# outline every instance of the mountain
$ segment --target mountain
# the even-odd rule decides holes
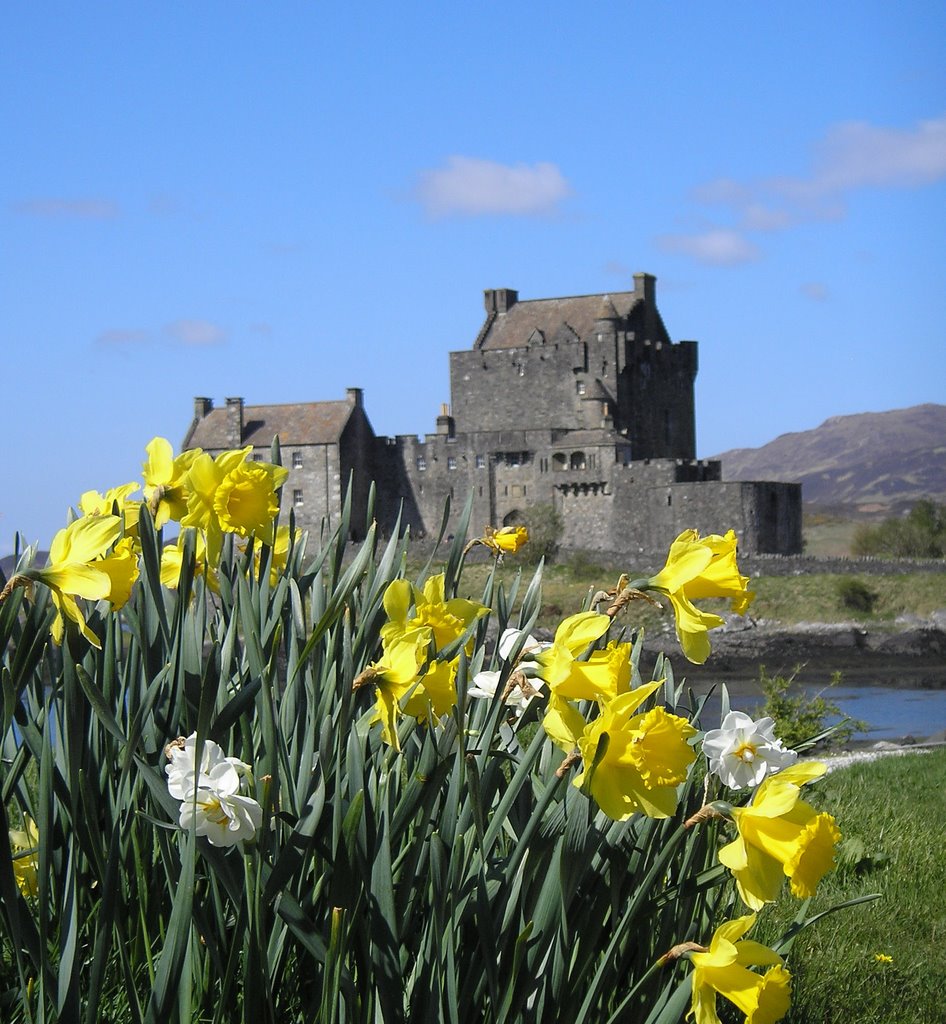
[[[832,417],[815,429],[782,435],[760,448],[731,450],[713,457],[721,461],[724,480],[769,480],[802,482],[804,503],[822,506],[843,506],[865,514],[898,511],[925,497],[946,503],[946,405],[926,404],[898,410]]]

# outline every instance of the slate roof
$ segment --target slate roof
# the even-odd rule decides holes
[[[553,341],[561,325],[565,323],[580,337],[584,337],[606,308],[606,299],[610,301],[618,317],[625,318],[643,297],[634,291],[568,297],[518,301],[504,313],[498,313],[491,316],[477,340],[476,347],[488,350],[524,347],[535,329],[540,330],[548,343]]]
[[[244,427],[242,443],[265,447],[270,445],[274,436],[278,435],[282,446],[337,443],[355,407],[349,400],[339,400],[307,403],[264,405],[245,405],[243,416]],[[199,447],[210,450],[230,448],[227,433],[227,408],[223,407],[214,410],[194,423],[185,441],[185,448]]]

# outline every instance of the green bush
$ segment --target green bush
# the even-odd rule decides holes
[[[852,543],[852,553],[859,557],[871,556],[905,558],[939,559],[946,557],[946,507],[929,500],[920,500],[905,517],[890,518],[875,527],[863,523],[856,529]]]
[[[844,577],[838,579],[836,585],[838,597],[843,608],[865,614],[872,614],[879,595],[860,580],[854,578]]]
[[[818,743],[840,745],[848,742],[856,733],[865,729],[866,724],[858,720],[846,718],[838,705],[824,696],[824,690],[813,696],[792,689],[802,666],[798,666],[788,675],[769,675],[764,665],[759,666],[759,685],[766,699],[761,712],[774,720],[776,734],[789,749],[804,750]],[[841,685],[842,675],[839,671],[833,674],[826,688]],[[841,719],[835,725],[829,725],[829,719]]]
[[[529,540],[516,554],[507,556],[512,565],[537,565],[543,558],[548,564],[554,560],[559,551],[564,527],[564,522],[560,513],[552,504],[536,504],[526,509],[520,522],[528,528]]]

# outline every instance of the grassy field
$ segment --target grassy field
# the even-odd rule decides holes
[[[844,577],[829,574],[797,576],[763,577],[753,580],[751,585],[757,596],[750,610],[753,617],[782,623],[859,621],[877,628],[892,627],[897,616],[909,613],[925,618],[935,610],[946,608],[946,573],[915,573],[883,576],[854,576],[877,595],[873,613],[860,613],[845,607],[838,593],[838,581]],[[619,568],[596,567],[583,560],[576,568],[565,564],[547,566],[543,576],[543,604],[539,625],[553,629],[562,618],[579,610],[581,601],[587,594],[616,585]],[[642,623],[646,629],[658,628],[669,614],[664,615],[643,601],[630,611],[630,621]],[[485,566],[472,566],[465,572],[464,583],[468,596],[480,597],[487,573]],[[706,607],[724,613],[728,609],[725,602],[705,602]],[[532,569],[524,568],[523,590],[531,577]],[[504,574],[507,581],[513,578],[515,571],[510,565]]]
[[[917,1024],[944,1020],[943,993],[946,989],[946,861],[942,835],[946,813],[946,749],[936,749],[931,753],[885,758],[839,770],[815,787],[807,787],[806,798],[836,815],[844,837],[840,868],[823,880],[808,910],[811,915],[850,899],[878,892],[882,897],[875,902],[838,911],[799,934],[788,958],[794,981],[793,1005],[786,1024],[867,1024]],[[772,942],[791,922],[799,904],[787,896],[762,918],[755,938]]]

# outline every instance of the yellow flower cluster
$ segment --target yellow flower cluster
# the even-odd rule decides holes
[[[150,511],[157,529],[172,520],[197,530],[197,572],[217,567],[224,533],[233,533],[243,538],[255,537],[272,547],[271,575],[274,579],[285,565],[290,543],[288,526],[276,531],[277,493],[289,473],[281,466],[247,460],[253,446],[223,453],[215,458],[197,449],[175,456],[168,440],[156,437],[146,446],[147,458],[143,465],[145,502],[131,498],[140,486],[132,481],[104,492],[86,491],[78,503],[79,516],[55,536],[51,544],[48,565],[40,570],[28,569],[13,579],[3,596],[14,586],[39,582],[49,589],[56,611],[51,630],[54,641],[61,644],[66,621],[71,621],[90,644],[100,648],[100,640],[88,625],[78,600],[108,600],[114,611],[126,604],[139,573],[138,525],[144,510]],[[182,538],[163,549],[160,579],[167,587],[177,586],[183,550]],[[206,573],[212,587],[216,584],[212,573]]]
[[[447,714],[457,701],[455,682],[459,656],[449,659],[437,656],[466,633],[472,622],[489,613],[489,609],[475,602],[459,598],[445,599],[444,574],[429,577],[421,591],[406,580],[395,580],[385,591],[383,603],[388,620],[381,630],[382,656],[355,680],[356,687],[370,683],[374,683],[376,696],[375,721],[381,721],[383,741],[400,750],[397,722],[401,715],[409,715],[424,723],[432,713],[437,717]]]

